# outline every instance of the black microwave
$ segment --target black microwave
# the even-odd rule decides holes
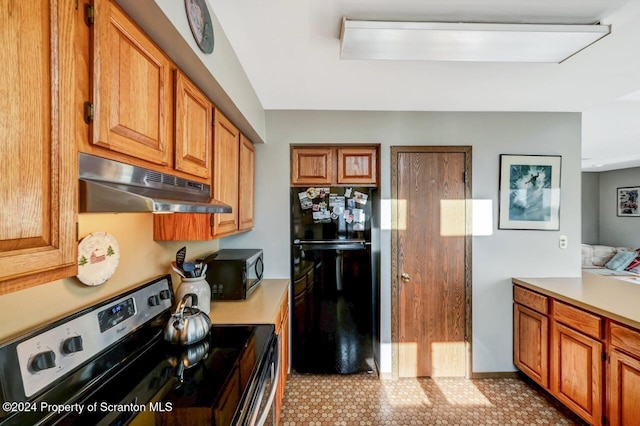
[[[211,287],[211,298],[215,300],[236,300],[247,299],[262,281],[264,266],[262,249],[222,249],[217,252],[212,254],[205,258],[204,263],[207,264],[206,279]]]

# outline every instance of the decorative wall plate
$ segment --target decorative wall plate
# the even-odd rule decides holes
[[[91,286],[96,286],[102,284],[112,277],[118,265],[120,256],[120,252],[118,244],[114,237],[106,232],[96,232],[88,235],[80,241],[78,248],[78,273],[76,277],[84,284]]]
[[[185,0],[186,13],[190,28],[196,42],[201,50],[205,53],[212,53],[214,48],[214,36],[212,20],[208,7],[205,0]]]

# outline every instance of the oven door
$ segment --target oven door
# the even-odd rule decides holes
[[[279,336],[275,336],[273,340],[267,356],[267,360],[263,365],[257,377],[258,382],[254,394],[250,397],[249,408],[247,415],[247,425],[252,426],[275,425],[275,397],[280,367],[279,340]]]

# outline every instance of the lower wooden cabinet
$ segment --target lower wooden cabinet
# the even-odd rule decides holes
[[[542,314],[517,303],[514,306],[514,363],[517,368],[524,372],[537,383],[544,387],[548,387],[548,379],[549,375],[548,368],[548,317]]]
[[[634,426],[640,423],[640,330],[619,323],[613,320],[519,286],[514,285],[514,363],[517,368],[548,391],[563,404],[591,425]]]
[[[608,418],[611,425],[621,425],[626,426],[637,425],[640,421],[640,331],[609,321],[609,335],[611,346],[608,368]]]
[[[614,349],[610,353],[609,368],[609,414],[608,418],[611,425],[621,425],[628,426],[637,425],[640,421],[640,358],[630,356],[618,350]]]
[[[551,347],[550,388],[551,392],[556,398],[586,421],[594,425],[602,424],[603,402],[603,343],[553,320],[552,324]]]
[[[282,303],[278,316],[279,320],[276,326],[276,333],[279,337],[280,365],[280,372],[276,382],[277,387],[275,401],[276,425],[278,424],[281,416],[282,403],[289,371],[289,340],[289,326],[290,322],[289,317],[289,299],[288,292]]]

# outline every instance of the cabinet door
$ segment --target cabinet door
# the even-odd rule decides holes
[[[115,3],[107,0],[94,0],[95,14],[93,56],[93,91],[94,115],[92,129],[92,143],[112,151],[161,165],[169,165],[171,149],[172,98],[171,81],[171,63],[163,53],[122,11]]]
[[[280,363],[280,372],[277,381],[278,388],[276,393],[275,404],[276,425],[278,424],[281,415],[282,403],[285,391],[286,383],[288,375],[289,359],[289,300],[288,295],[286,296],[281,307],[281,322],[278,328],[279,339]]]
[[[213,197],[222,202],[232,207],[232,213],[214,214],[214,237],[236,231],[238,227],[238,222],[239,158],[240,132],[226,117],[216,110],[215,115],[214,140],[213,192]]]
[[[240,395],[241,391],[240,386],[240,379],[239,368],[236,366],[227,383],[224,391],[213,411],[214,413],[215,425],[230,425],[240,400]],[[207,424],[203,422],[204,423],[182,423],[185,424]],[[193,410],[197,412],[203,411],[207,412],[209,410]]]
[[[548,388],[548,317],[516,303],[514,305],[514,363],[516,367],[542,386]]]
[[[337,175],[337,184],[369,185],[373,185],[377,184],[377,149],[373,147],[369,148],[364,148],[355,147],[353,148],[337,148],[337,160],[338,164]]]
[[[213,109],[212,104],[208,99],[184,74],[176,70],[175,77],[175,169],[205,179],[209,182],[211,174],[212,119],[213,115]]]
[[[3,30],[0,36],[0,112],[0,176],[0,294],[6,293],[37,284],[77,274],[75,229],[76,217],[77,158],[74,142],[75,128],[74,96],[75,90],[74,58],[75,10],[67,1],[51,0],[35,2],[6,1],[0,2],[0,14]]]
[[[603,378],[602,343],[552,320],[550,388],[553,395],[569,408],[593,426],[601,424],[602,420],[603,392],[602,394]]]
[[[254,222],[254,208],[255,186],[255,151],[253,143],[242,134],[240,136],[240,154],[239,177],[239,230],[247,230],[253,228]]]
[[[611,351],[609,370],[609,421],[611,425],[615,425],[628,426],[637,425],[640,418],[640,359],[629,356],[615,349]]]
[[[333,172],[333,149],[329,148],[304,148],[294,147],[291,151],[291,181],[292,185],[331,185]]]

